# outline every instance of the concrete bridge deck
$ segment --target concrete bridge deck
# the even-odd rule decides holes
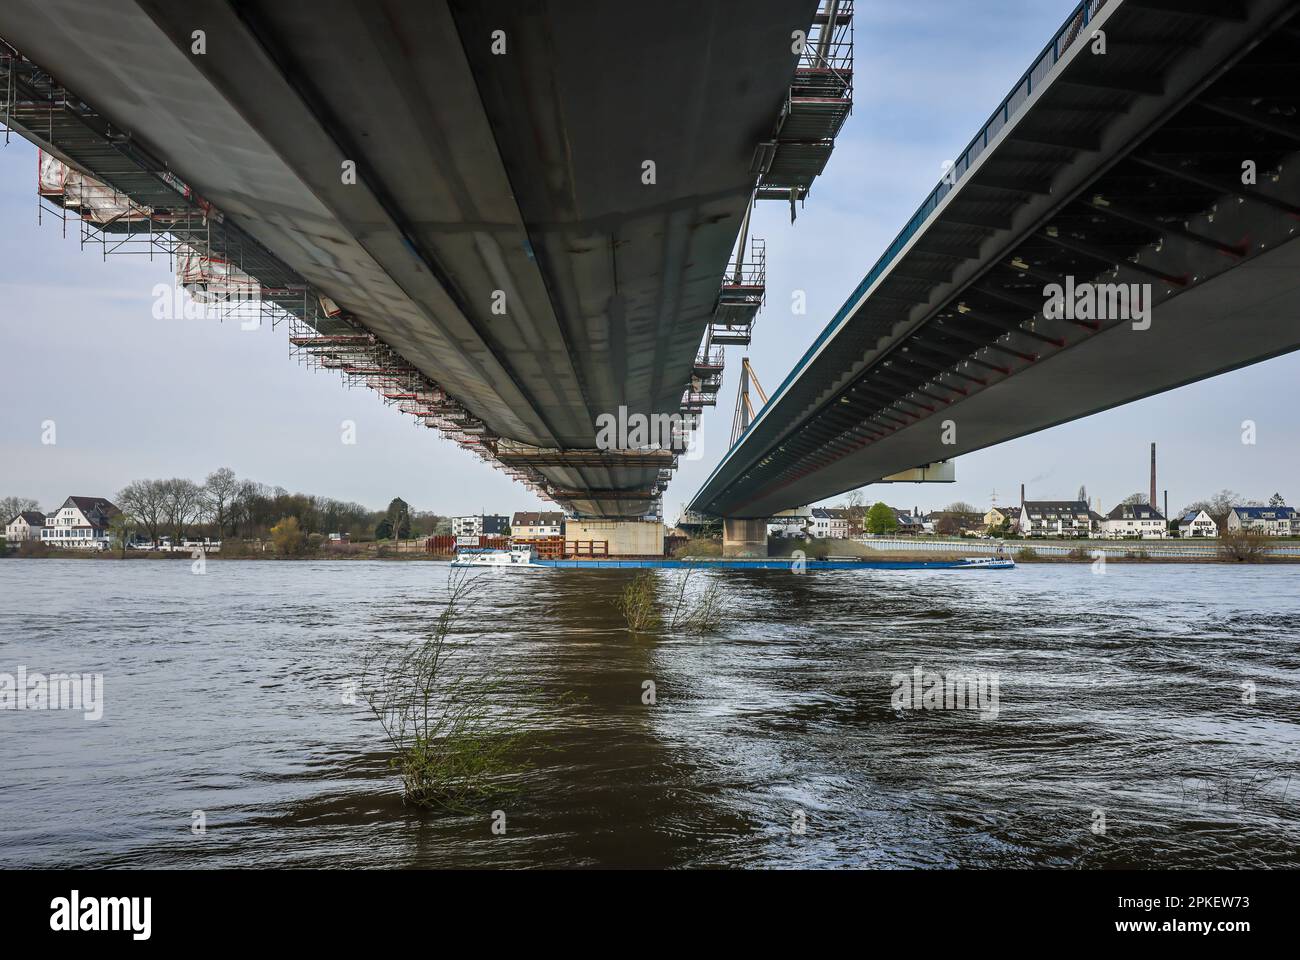
[[[646,513],[673,467],[673,458],[596,454],[596,418],[605,413],[677,414],[745,214],[761,177],[756,161],[783,115],[799,59],[790,36],[812,25],[818,0],[666,0],[647,5],[596,2],[522,3],[506,0],[398,0],[377,4],[332,0],[7,0],[0,8],[0,36],[18,53],[23,72],[5,71],[6,120],[46,150],[156,211],[200,202],[221,218],[185,236],[275,291],[309,289],[329,297],[341,316],[304,311],[312,329],[336,337],[374,338],[386,351],[357,377],[403,376],[383,388],[495,463],[503,463],[542,493],[585,515],[634,516]],[[512,443],[506,460],[497,457],[497,440]],[[818,168],[800,174],[803,194]]]
[[[692,500],[691,510],[734,518],[763,517],[857,487],[1300,348],[1300,244],[1294,243],[1300,220],[1300,122],[1300,35],[1293,1],[1169,2],[1162,0],[1092,0],[1080,6],[852,294]],[[1137,285],[1142,315],[1049,316],[1049,285]]]

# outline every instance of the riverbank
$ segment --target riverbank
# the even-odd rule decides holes
[[[282,556],[271,553],[252,553],[245,555],[204,554],[203,560],[207,563],[259,561],[279,563],[292,562],[336,562],[381,561],[449,563],[454,557],[424,553],[382,553],[371,552],[340,555],[329,554]],[[1147,555],[1106,553],[1106,564],[1138,564],[1167,566],[1173,564],[1240,566],[1271,566],[1300,564],[1300,555],[1267,555],[1251,560],[1234,560],[1215,555],[1197,556],[1148,554]],[[21,556],[10,550],[4,560],[24,560],[70,559],[103,561],[178,562],[194,562],[196,558],[192,553],[130,551],[125,557],[113,552],[54,549],[46,553]],[[823,559],[857,559],[895,563],[941,563],[959,561],[976,554],[972,551],[963,552],[925,551],[923,562],[916,551],[873,551],[866,554],[826,554]],[[1044,554],[1024,555],[1019,551],[1009,551],[1007,556],[1018,564],[1085,565],[1097,562],[1094,556],[1077,557]],[[770,561],[786,561],[792,566],[799,561],[796,557],[772,555]],[[706,568],[721,558],[702,558],[699,566]],[[809,553],[804,562],[822,560],[823,556]]]
[[[316,554],[304,554],[285,556],[268,551],[240,553],[204,552],[204,562],[235,561],[257,561],[280,562],[307,561],[342,561],[347,562],[385,560],[402,561],[450,561],[452,557],[413,551],[406,552],[372,551],[345,553],[326,551]],[[127,551],[126,556],[114,551],[82,551],[63,548],[52,548],[38,553],[22,554],[14,550],[8,550],[0,560],[76,559],[80,560],[161,562],[174,561],[196,561],[195,551]]]

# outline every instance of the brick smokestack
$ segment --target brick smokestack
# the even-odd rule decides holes
[[[1156,509],[1157,499],[1156,466],[1156,445],[1153,441],[1151,445],[1150,460],[1150,493],[1149,504],[1152,509]]]

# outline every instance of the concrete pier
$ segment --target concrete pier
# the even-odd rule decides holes
[[[723,518],[723,556],[728,557],[767,557],[767,520],[763,518]]]

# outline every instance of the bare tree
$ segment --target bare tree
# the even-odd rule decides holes
[[[187,478],[174,478],[166,481],[162,481],[164,492],[162,510],[167,526],[172,531],[173,547],[183,541],[186,527],[202,519],[204,506],[203,488]]]
[[[863,495],[860,490],[853,490],[847,496],[845,502],[846,516],[848,520],[850,536],[860,536],[863,531],[866,512]]]
[[[0,498],[0,523],[6,524],[15,518],[20,513],[31,511],[40,511],[40,504],[34,499],[15,496]]]
[[[138,480],[129,484],[118,493],[116,502],[120,509],[134,520],[145,532],[152,542],[156,544],[167,517],[166,510],[167,493],[166,481],[154,480]]]
[[[233,470],[225,466],[209,474],[204,484],[203,491],[206,507],[215,524],[218,538],[223,536],[227,525],[231,523],[234,504],[239,488],[239,483]]]
[[[934,528],[936,534],[947,536],[957,535],[962,533],[962,524],[956,516],[950,515],[946,515],[941,517],[935,524]]]
[[[1254,563],[1263,559],[1268,549],[1268,536],[1261,531],[1255,530],[1240,530],[1236,531],[1226,531],[1221,535],[1218,547],[1220,555],[1225,560]]]

